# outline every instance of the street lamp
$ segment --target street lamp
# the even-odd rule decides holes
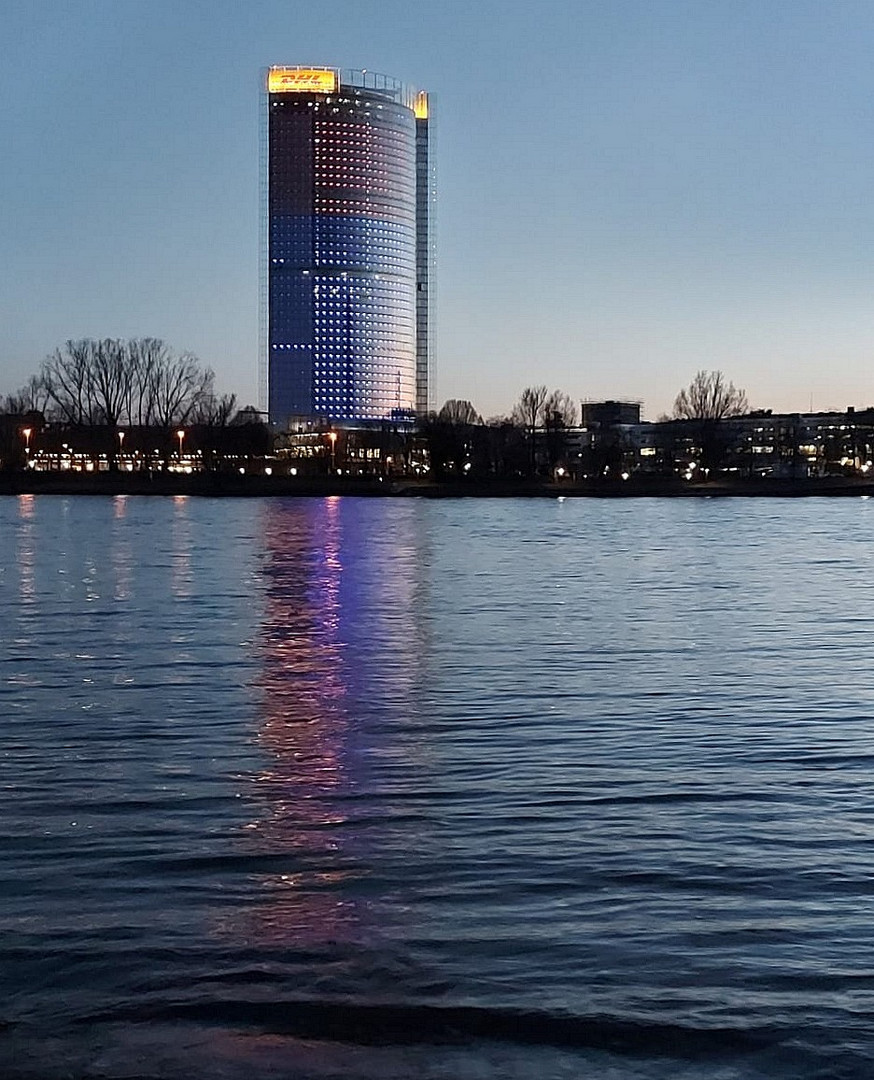
[[[123,450],[123,446],[125,435],[125,431],[118,431],[117,434],[119,442],[119,453],[121,454]]]
[[[335,471],[335,452],[336,448],[337,434],[334,430],[328,433],[328,437],[331,443],[331,464],[332,472]]]
[[[30,450],[29,448],[30,440],[32,433],[32,428],[28,427],[24,427],[21,431],[26,443],[26,454],[29,455]]]
[[[179,441],[179,457],[181,462],[183,447],[183,443],[185,435],[185,429],[178,429],[176,432],[176,436]]]

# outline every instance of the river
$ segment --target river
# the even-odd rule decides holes
[[[9,1080],[227,1078],[521,1080],[874,1076],[874,500],[540,500],[243,499],[23,496],[0,499],[0,788],[0,1075]]]

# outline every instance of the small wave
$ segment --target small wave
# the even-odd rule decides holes
[[[236,1028],[252,1028],[270,1034],[367,1046],[434,1044],[463,1044],[483,1040],[534,1046],[596,1050],[631,1056],[707,1057],[716,1054],[754,1052],[777,1044],[785,1034],[772,1028],[705,1027],[594,1016],[574,1016],[543,1012],[479,1007],[313,1001],[263,1002],[224,1000],[148,1006],[81,1018],[79,1023],[119,1022],[146,1023],[187,1023]]]

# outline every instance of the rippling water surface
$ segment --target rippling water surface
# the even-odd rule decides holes
[[[454,1078],[872,1077],[874,1069],[874,500],[540,501],[238,500],[19,497],[0,500],[0,846],[0,1075],[6,1078]]]

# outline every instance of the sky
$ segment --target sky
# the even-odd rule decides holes
[[[675,395],[699,369],[721,369],[758,407],[790,411],[874,405],[874,5],[868,0],[456,0],[309,3],[286,0],[0,0],[0,381],[0,394],[16,390],[67,338],[155,336],[196,355],[216,371],[217,387],[247,403],[257,401],[260,71],[269,64],[308,64],[381,70],[433,94],[437,190],[437,300],[432,401],[468,398],[485,417],[509,412],[524,386],[542,382],[580,399],[639,399],[649,420],[670,410]]]

